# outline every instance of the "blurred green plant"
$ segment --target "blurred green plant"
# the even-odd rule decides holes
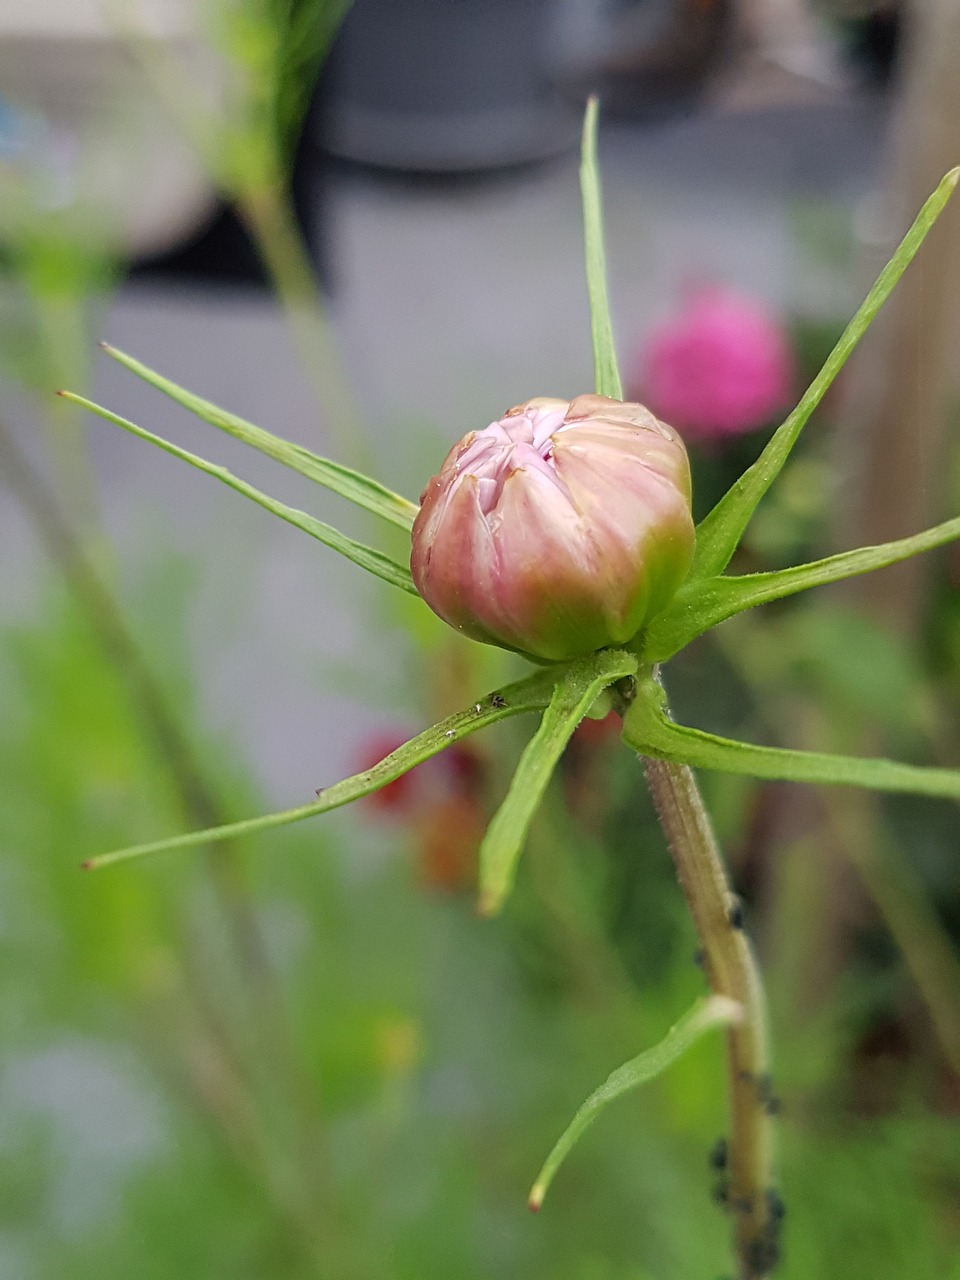
[[[211,912],[201,867],[161,862],[78,880],[75,855],[178,818],[178,803],[77,607],[56,588],[33,620],[0,630],[0,756],[4,921],[0,1008],[5,1040],[0,1096],[8,1120],[0,1155],[0,1259],[11,1276],[203,1280],[240,1275],[275,1280],[335,1274],[360,1280],[531,1277],[535,1280],[631,1280],[715,1273],[723,1220],[701,1212],[719,1175],[703,1158],[721,1127],[717,1046],[706,1039],[653,1084],[646,1106],[620,1102],[616,1124],[601,1116],[537,1221],[516,1213],[529,1174],[589,1088],[638,1037],[655,1042],[703,982],[689,956],[694,942],[688,923],[660,948],[658,970],[632,985],[605,937],[602,910],[585,883],[603,864],[583,859],[583,836],[551,798],[546,807],[549,886],[530,876],[518,887],[514,919],[478,922],[461,899],[424,894],[392,842],[356,873],[370,830],[289,831],[249,868],[308,1096],[321,1101],[326,1142],[299,1175],[315,1224],[310,1238],[265,1174],[261,1152],[275,1145],[306,1158],[300,1142],[284,1148],[286,1118],[255,1069]],[[828,1067],[811,1082],[809,1058],[844,1059],[856,1034],[847,1017],[834,1016],[813,1045],[810,1031],[783,1056],[789,1090],[780,1155],[790,1192],[784,1280],[831,1280],[843,1268],[883,1280],[944,1280],[954,1264],[958,1239],[952,1212],[960,1182],[957,1120],[909,1105],[905,1114],[864,1118],[812,1102],[835,1078]],[[183,561],[146,571],[132,609],[168,660],[184,716],[194,718],[186,641],[176,628],[191,569]],[[256,786],[228,746],[202,741],[219,790],[233,809],[256,800]],[[668,914],[677,907],[671,887],[646,880],[651,910]],[[602,984],[583,985],[596,962],[603,961]],[[266,1045],[262,1061],[272,1070],[277,1046]]]
[[[725,572],[752,514],[785,463],[805,423],[919,247],[960,178],[955,169],[932,196],[794,412],[776,432],[761,455],[698,525],[696,558],[685,584],[630,645],[558,664],[497,691],[411,740],[377,765],[321,793],[319,801],[291,810],[93,857],[86,865],[100,867],[156,852],[262,831],[329,810],[369,793],[484,726],[526,710],[543,710],[541,727],[525,748],[507,795],[489,827],[480,850],[481,907],[487,914],[499,908],[512,885],[516,863],[535,811],[564,748],[579,723],[605,692],[624,717],[624,741],[646,759],[647,776],[703,948],[705,969],[713,992],[737,1012],[728,1034],[731,1131],[724,1185],[725,1199],[734,1216],[739,1271],[745,1279],[766,1276],[778,1262],[781,1204],[772,1184],[770,1117],[775,1114],[759,978],[743,930],[742,909],[731,891],[690,766],[768,777],[960,798],[960,771],[747,744],[675,724],[668,713],[658,665],[721,621],[766,602],[891,564],[960,536],[960,518],[886,546],[860,549],[790,569],[736,577]],[[357,474],[306,455],[196,399],[127,357],[114,353],[133,370],[204,417],[351,500],[393,520],[404,511],[403,500]],[[588,110],[584,133],[582,181],[597,393],[617,398],[621,391],[606,300],[594,104]],[[409,590],[404,566],[266,498],[223,470],[173,446],[82,397],[62,393],[102,417],[174,453],[258,501],[382,577]],[[676,1056],[666,1050],[645,1061],[665,1065]]]
[[[263,259],[290,324],[305,371],[313,387],[331,438],[343,458],[363,458],[363,427],[291,203],[290,186],[295,150],[323,61],[349,4],[347,0],[218,0],[207,26],[208,39],[222,60],[222,93],[205,105],[194,89],[189,68],[170,50],[147,38],[127,12],[117,11],[117,23],[160,100],[192,144],[224,199],[238,211]]]

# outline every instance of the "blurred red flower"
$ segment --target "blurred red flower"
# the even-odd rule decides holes
[[[415,768],[387,784],[377,791],[363,798],[362,802],[370,811],[393,816],[405,816],[410,814],[417,802],[418,781]],[[357,755],[355,771],[360,772],[371,768],[407,741],[407,735],[382,730],[368,738],[361,747]]]

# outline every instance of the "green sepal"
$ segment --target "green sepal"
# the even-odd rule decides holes
[[[545,670],[502,688],[412,738],[371,767],[318,792],[318,798],[305,805],[203,830],[195,831],[95,856],[84,863],[84,868],[92,870],[154,854],[221,842],[257,834],[294,823],[335,809],[377,791],[418,765],[487,725],[520,714],[541,710],[549,704],[556,675],[555,670]]]
[[[101,347],[111,358],[203,420],[287,467],[347,499],[362,508],[406,530],[411,529],[418,510],[417,506],[364,474],[315,454],[304,447],[285,440],[237,416],[186,390],[115,347],[102,342]]]
[[[500,909],[512,886],[519,858],[528,828],[568,740],[600,694],[618,680],[637,672],[636,656],[621,650],[602,650],[570,664],[554,676],[555,684],[539,728],[524,750],[505,798],[489,825],[480,848],[479,910],[482,915],[491,915]]]
[[[583,126],[580,175],[584,228],[585,264],[590,310],[596,393],[621,400],[623,395],[613,335],[608,298],[600,179],[597,157],[597,137],[598,103],[594,96],[588,100]]]
[[[784,570],[740,576],[722,576],[685,583],[664,611],[652,620],[643,636],[642,653],[645,661],[664,662],[699,635],[731,616],[762,604],[810,589],[880,569],[960,538],[960,516],[917,534],[881,545],[864,547]]]
[[[413,595],[419,596],[408,568],[384,554],[352,539],[312,516],[272,498],[232,474],[229,470],[193,454],[75,393],[62,391],[61,396],[145,441],[149,442],[220,481],[282,519],[307,533],[367,571]]]
[[[772,437],[760,457],[735,483],[698,526],[696,552],[689,579],[712,578],[721,573],[729,562],[756,507],[784,465],[802,429],[906,269],[952,194],[960,177],[960,168],[955,168],[946,175],[922,208],[913,224],[797,406]]]
[[[910,793],[960,801],[960,770],[919,766],[878,758],[864,758],[748,744],[677,724],[668,716],[664,691],[653,675],[645,672],[637,682],[637,693],[624,718],[623,741],[642,755],[685,764],[692,767],[751,776],[759,779],[860,787],[880,791]]]
[[[710,1029],[738,1022],[742,1016],[742,1005],[726,996],[714,995],[697,1002],[657,1045],[629,1061],[613,1072],[604,1083],[587,1098],[550,1152],[529,1194],[528,1203],[531,1210],[538,1211],[542,1205],[548,1189],[559,1168],[577,1141],[608,1104],[628,1092],[651,1081],[660,1075]]]

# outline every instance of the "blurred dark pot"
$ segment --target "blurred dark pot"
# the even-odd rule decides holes
[[[580,114],[551,84],[546,54],[557,0],[355,0],[341,31],[328,70],[328,93],[322,145],[333,154],[371,165],[412,171],[459,172],[495,168],[544,158],[576,145]]]

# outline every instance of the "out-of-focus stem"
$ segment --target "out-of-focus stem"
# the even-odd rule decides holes
[[[373,470],[366,455],[364,423],[344,369],[332,327],[288,197],[289,179],[288,165],[257,87],[248,85],[232,103],[227,93],[218,113],[195,108],[195,87],[182,65],[161,43],[150,39],[120,11],[113,19],[152,87],[189,142],[225,200],[234,205],[259,250],[291,328],[300,359],[325,418],[331,444],[341,460],[360,469]],[[328,27],[332,39],[337,20]]]
[[[132,703],[170,774],[188,820],[201,827],[222,821],[224,816],[218,801],[207,785],[186,734],[127,626],[120,609],[47,486],[18,447],[11,433],[0,421],[0,472],[26,507],[47,552],[61,570],[70,589],[86,616],[107,658],[127,686]],[[240,965],[251,992],[260,1046],[283,1071],[292,1099],[305,1122],[314,1102],[296,1058],[290,1034],[237,853],[228,847],[210,851],[209,869]],[[256,1139],[263,1154],[263,1177],[276,1184],[279,1168],[283,1187],[318,1188],[313,1169],[306,1181],[300,1168],[283,1169],[284,1162],[273,1154],[268,1122],[263,1123]],[[317,1249],[317,1229],[305,1230],[305,1243],[312,1252]],[[304,1129],[304,1139],[315,1138],[319,1131],[309,1123]],[[299,1221],[307,1221],[317,1208],[312,1204]],[[206,994],[201,990],[197,994],[202,1002]]]
[[[843,545],[878,544],[934,523],[942,503],[950,407],[957,383],[956,353],[960,336],[960,215],[949,209],[933,229],[915,268],[906,274],[869,333],[850,368],[840,444],[846,455],[847,497],[839,512],[839,537]],[[960,7],[952,0],[906,5],[903,67],[891,138],[887,180],[876,210],[883,222],[877,241],[864,255],[871,272],[876,259],[883,261],[911,212],[960,156],[955,124],[960,112],[960,87],[955,52],[960,41]],[[931,568],[927,559],[911,559],[882,573],[855,579],[846,588],[848,595],[903,632],[916,634]]]
[[[192,822],[206,826],[222,817],[219,806],[207,787],[189,741],[128,628],[119,607],[77,538],[55,499],[16,444],[10,432],[0,422],[0,469],[30,514],[46,550],[64,574],[67,584],[86,614],[103,649],[128,688],[138,714],[152,736],[160,756],[168,768],[178,790],[185,812]],[[257,974],[260,987],[266,970],[257,928],[247,909],[238,869],[231,858],[218,858],[214,866],[215,877],[229,906],[235,929],[235,940],[251,971]]]
[[[90,380],[90,329],[85,311],[86,303],[80,297],[63,295],[58,297],[35,297],[35,312],[42,349],[44,371],[50,385],[43,387],[42,408],[51,439],[51,453],[60,502],[76,528],[85,548],[92,549],[99,539],[100,520],[96,478],[89,450],[72,408],[50,394],[63,386],[86,388]]]
[[[779,833],[795,804],[802,809],[809,836],[821,847],[827,844],[852,865],[894,939],[927,1009],[945,1057],[960,1078],[960,959],[932,906],[927,893],[906,852],[893,845],[881,822],[877,795],[852,789],[823,788],[813,803],[806,791],[791,787],[778,804]],[[831,738],[830,718],[792,698],[777,703],[777,714],[771,714],[781,672],[759,677],[764,664],[752,658],[758,639],[757,626],[745,616],[711,634],[735,670],[761,694],[758,705],[774,735],[780,723],[791,723],[800,745],[818,749]],[[842,959],[820,955],[816,973],[805,973],[821,999]],[[837,934],[837,892],[822,894],[817,913],[819,927],[831,935]]]
[[[774,1109],[764,999],[758,968],[744,928],[740,903],[730,889],[724,864],[694,775],[687,766],[659,760],[644,759],[647,780],[701,944],[706,974],[712,991],[737,1001],[743,1008],[743,1019],[727,1031],[727,1049],[730,1120],[727,1205],[734,1217],[736,1249],[741,1280],[759,1280],[769,1274],[777,1260],[778,1202],[773,1196],[771,1113]]]
[[[363,423],[345,374],[331,323],[322,302],[314,272],[288,200],[279,179],[273,183],[242,187],[235,192],[239,210],[261,253],[291,327],[299,356],[324,414],[332,445],[341,461],[360,468],[367,464]]]
[[[837,834],[844,853],[854,865],[896,943],[926,1005],[943,1052],[953,1070],[960,1079],[960,961],[933,910],[923,886],[911,863],[893,850],[878,818],[875,797],[854,792],[824,795],[829,822]]]

